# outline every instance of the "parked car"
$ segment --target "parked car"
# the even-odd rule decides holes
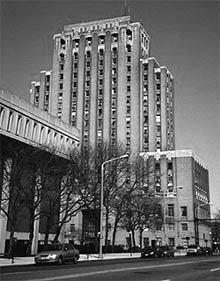
[[[209,247],[201,247],[202,255],[209,256],[207,255],[212,255],[213,253],[212,249]]]
[[[46,249],[41,252],[38,253],[35,257],[35,263],[37,264],[50,263],[55,263],[62,264],[67,261],[71,261],[76,264],[80,256],[78,248],[77,250],[72,244],[63,243],[65,244],[56,243],[58,244],[55,244],[47,245]]]
[[[160,248],[162,249],[163,253],[163,257],[174,257],[174,249],[172,247],[168,246],[161,246]]]
[[[153,258],[163,257],[163,250],[158,246],[159,247],[155,246],[155,247],[148,246],[144,248],[143,248],[141,252],[141,256],[142,258],[149,257],[155,257]]]
[[[187,256],[192,255],[200,255],[198,256],[202,255],[202,251],[200,246],[194,245],[189,245],[187,251]]]

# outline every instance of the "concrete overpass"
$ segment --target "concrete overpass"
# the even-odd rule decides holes
[[[71,125],[67,124],[53,116],[21,99],[14,95],[12,95],[8,92],[4,91],[1,91],[0,96],[0,134],[4,135],[10,138],[12,138],[25,143],[29,145],[36,146],[52,147],[53,148],[64,157],[67,155],[69,150],[73,149],[73,147],[79,145],[79,130]]]

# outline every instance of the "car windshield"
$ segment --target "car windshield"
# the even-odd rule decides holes
[[[61,244],[50,244],[52,245],[47,245],[44,249],[44,250],[49,251],[59,251],[63,249],[63,245]]]

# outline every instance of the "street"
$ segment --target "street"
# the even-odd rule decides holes
[[[1,280],[16,281],[14,280],[35,281],[75,280],[78,281],[108,281],[112,280],[117,281],[131,281],[185,281],[220,281],[220,259],[216,256],[211,257],[184,257],[156,259],[149,259],[111,260],[84,262],[80,262],[75,265],[69,263],[61,266],[53,265],[36,266],[32,265],[5,267],[1,268]]]

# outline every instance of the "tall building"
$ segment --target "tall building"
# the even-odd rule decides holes
[[[63,33],[54,35],[53,65],[52,72],[41,72],[41,81],[32,83],[31,102],[61,119],[65,122],[77,127],[81,132],[81,142],[85,147],[89,144],[96,145],[107,139],[113,145],[119,142],[124,143],[128,151],[145,151],[170,150],[175,149],[174,126],[174,92],[173,77],[166,67],[160,67],[155,58],[150,57],[150,40],[146,31],[139,22],[132,23],[129,16],[103,20],[65,26]]]
[[[149,35],[140,22],[132,22],[129,16],[115,18],[70,25],[65,26],[62,33],[54,35],[53,62],[52,71],[42,71],[40,81],[32,83],[30,100],[32,104],[45,110],[65,122],[77,127],[80,131],[81,145],[87,147],[88,145],[97,146],[106,140],[113,146],[119,143],[123,143],[128,153],[143,153],[144,156],[152,158],[155,166],[155,193],[160,196],[165,215],[163,232],[144,232],[145,244],[166,243],[173,245],[182,245],[186,241],[198,244],[199,236],[202,232],[210,245],[209,227],[202,222],[203,229],[199,227],[198,212],[203,211],[204,218],[210,218],[208,175],[208,170],[191,152],[175,151],[174,96],[174,79],[167,67],[159,65],[156,59],[151,56]],[[120,244],[126,244],[121,239],[125,239],[123,234],[119,240]],[[198,181],[203,182],[198,186]]]

